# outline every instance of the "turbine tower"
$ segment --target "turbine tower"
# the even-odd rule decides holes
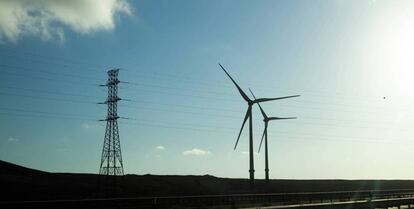
[[[235,144],[234,149],[235,150],[236,148],[245,124],[248,118],[249,120],[249,162],[250,170],[249,168],[250,180],[250,187],[254,187],[254,168],[253,147],[253,132],[252,111],[252,106],[256,103],[264,102],[269,101],[283,99],[300,96],[298,95],[290,96],[274,98],[262,98],[251,100],[247,95],[224,68],[220,63],[219,65],[221,68],[231,80],[238,90],[240,94],[247,103],[248,104],[248,108],[245,116]]]
[[[118,85],[120,82],[118,78],[119,69],[112,69],[107,72],[108,76],[107,84],[100,86],[108,86],[108,96],[105,102],[99,104],[107,104],[108,110],[106,119],[100,120],[101,121],[107,121],[101,160],[100,165],[100,169],[99,174],[108,176],[111,175],[116,176],[120,175],[124,175],[123,164],[121,153],[121,149],[120,142],[118,126],[117,120],[120,118],[117,114],[117,103],[122,99],[117,96],[118,90]]]
[[[295,119],[297,118],[295,117],[268,117],[261,106],[259,102],[258,105],[262,114],[264,123],[264,129],[263,133],[259,147],[258,151],[259,153],[263,142],[263,139],[265,139],[265,177],[267,184],[269,181],[269,172],[268,153],[268,137],[267,130],[269,121],[276,120]],[[256,98],[251,89],[249,87],[249,90],[254,98],[255,100]]]

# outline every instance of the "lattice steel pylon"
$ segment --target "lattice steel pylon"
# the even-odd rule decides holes
[[[107,104],[108,111],[107,112],[107,118],[100,121],[106,121],[106,128],[103,147],[99,174],[102,175],[107,175],[120,176],[124,175],[123,164],[121,150],[120,140],[117,120],[120,118],[117,113],[117,103],[122,99],[117,96],[118,90],[118,85],[120,82],[118,78],[119,69],[112,69],[107,72],[108,74],[108,80],[106,84],[101,86],[108,86],[108,96],[105,102],[100,104]]]

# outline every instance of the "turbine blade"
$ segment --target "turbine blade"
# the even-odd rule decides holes
[[[268,124],[266,121],[265,126],[261,140],[258,151],[258,154],[260,152],[263,140],[265,135],[267,131],[267,128]]]
[[[256,99],[252,102],[256,103],[269,101],[278,100],[290,98],[297,97],[301,96],[299,95],[292,95],[294,96],[289,96],[274,98],[262,98]]]
[[[266,114],[262,108],[260,104],[261,103],[257,103],[264,118],[268,118]],[[249,87],[249,90],[251,93],[254,99],[256,100],[256,98],[251,89]]]
[[[277,120],[292,119],[297,119],[297,117],[270,117],[267,119],[272,120]]]
[[[234,149],[235,150],[237,146],[242,132],[245,124],[249,116],[249,107],[246,113],[245,117],[240,130],[238,136],[238,137],[235,144]]]
[[[244,99],[244,100],[248,102],[251,101],[250,99],[241,88],[230,75],[224,68],[220,63],[219,65],[221,68],[227,75],[232,81],[238,90],[241,95]]]

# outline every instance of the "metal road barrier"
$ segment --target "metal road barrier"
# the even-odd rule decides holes
[[[277,206],[298,205],[331,203],[350,202],[358,203],[358,201],[369,202],[379,200],[383,201],[392,200],[395,202],[398,199],[405,199],[405,201],[414,201],[414,189],[407,189],[405,190],[374,190],[352,191],[326,192],[285,193],[249,194],[215,195],[185,196],[142,197],[120,198],[98,199],[55,200],[33,201],[0,201],[0,208],[5,209],[13,208],[42,209],[56,208],[63,209],[96,209],[110,209],[114,208],[129,209],[152,208],[156,209],[177,208],[208,208],[212,206],[221,206],[225,208],[235,208],[255,206],[257,207],[270,206]]]
[[[414,197],[409,197],[405,198],[381,199],[369,200],[347,201],[343,202],[321,203],[310,203],[306,204],[286,205],[280,205],[264,207],[257,207],[257,206],[249,208],[242,208],[245,209],[351,209],[349,208],[356,209],[362,209],[389,208],[396,207],[400,209],[402,206],[406,206],[406,208],[411,208],[414,204]]]

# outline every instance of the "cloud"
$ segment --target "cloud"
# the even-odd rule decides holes
[[[241,154],[245,155],[249,155],[249,152],[247,151],[242,151]],[[254,155],[258,156],[260,154],[258,152],[254,152]]]
[[[163,146],[160,145],[156,147],[156,150],[159,150],[162,151],[167,149]]]
[[[16,138],[12,137],[10,137],[6,140],[9,142],[19,142],[20,140]]]
[[[87,123],[83,123],[82,126],[83,129],[89,129],[90,127],[91,126]]]
[[[0,41],[10,41],[15,42],[23,36],[28,35],[37,36],[44,40],[55,39],[64,40],[64,26],[65,26],[76,32],[83,34],[89,34],[97,31],[104,30],[109,31],[115,27],[115,15],[122,13],[132,15],[131,7],[126,0],[0,0]]]
[[[202,150],[202,149],[195,148],[190,150],[184,151],[181,153],[185,156],[193,155],[198,156],[208,155],[212,153],[209,151]]]
[[[373,5],[379,2],[378,0],[369,0],[369,4],[372,5]]]

